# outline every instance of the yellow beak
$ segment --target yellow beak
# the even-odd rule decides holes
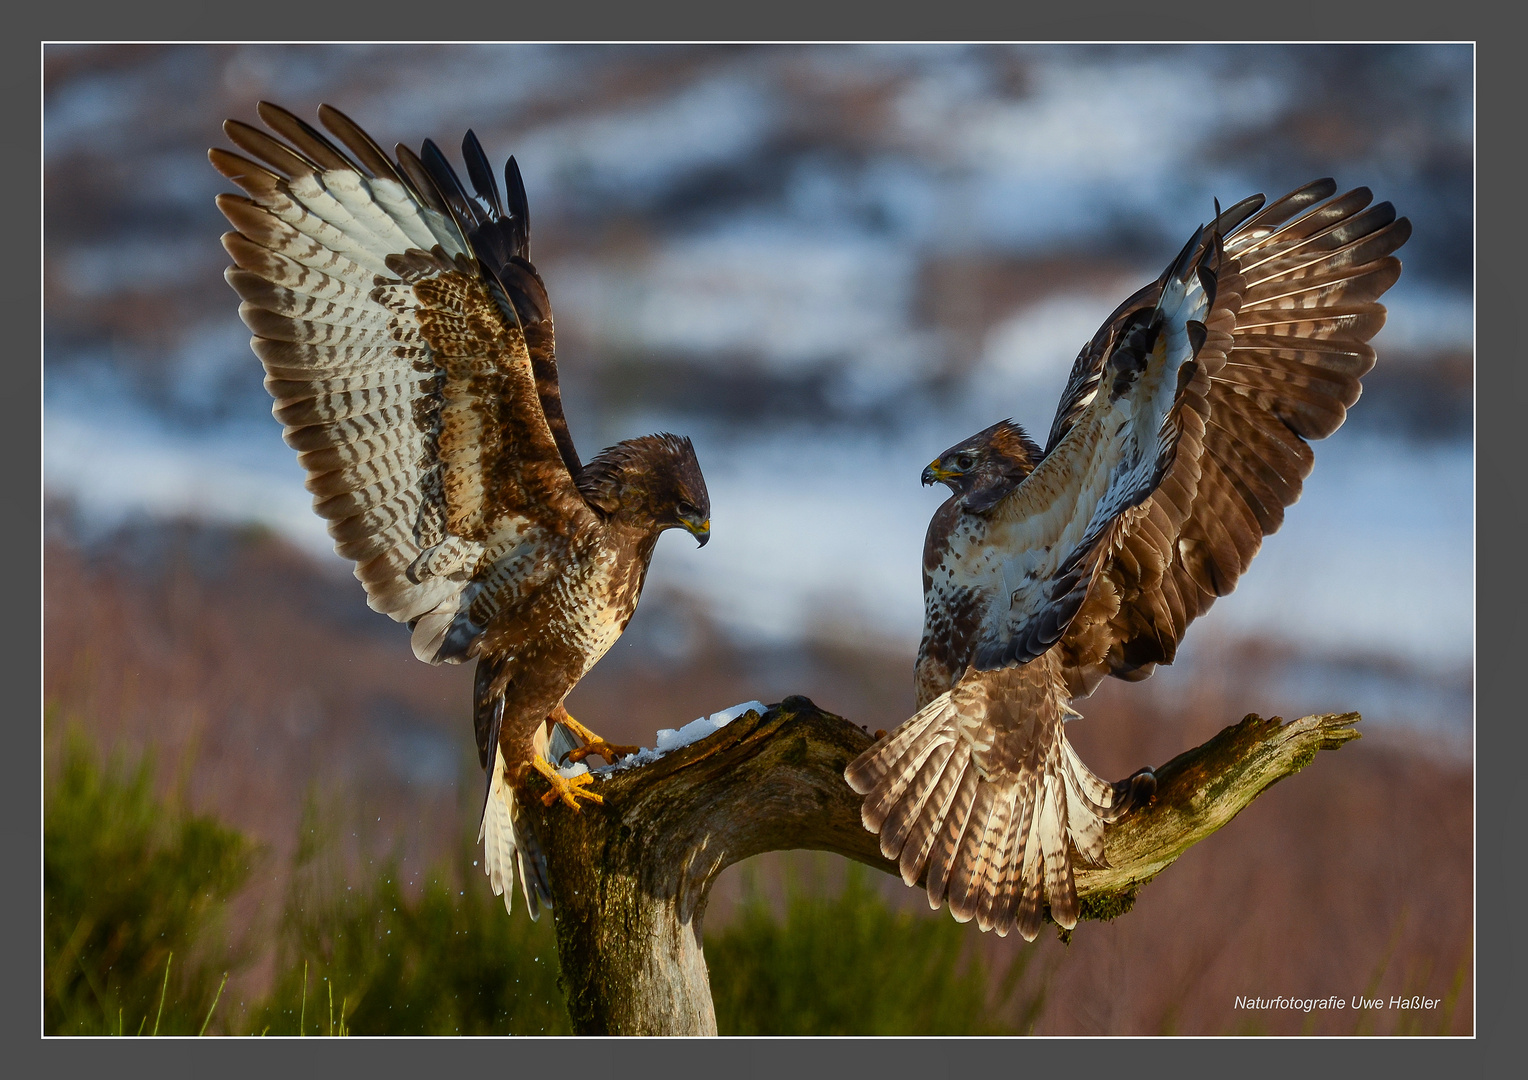
[[[710,531],[710,523],[708,518],[706,520],[698,524],[688,521],[683,522],[685,528],[693,534],[699,541],[699,546],[703,547],[708,542]]]
[[[939,468],[939,463],[937,459],[922,472],[922,482],[923,486],[929,486],[937,482],[944,482],[959,474]]]

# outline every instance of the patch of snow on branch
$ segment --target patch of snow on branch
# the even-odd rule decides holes
[[[768,707],[756,699],[713,713],[708,717],[698,718],[679,729],[661,729],[657,732],[655,748],[642,748],[637,754],[625,757],[619,762],[596,771],[596,775],[605,776],[648,764],[673,751],[705,738],[751,710],[763,714]]]

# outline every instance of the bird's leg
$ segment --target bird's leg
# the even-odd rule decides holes
[[[637,753],[642,748],[632,745],[611,744],[591,731],[571,716],[561,704],[550,716],[553,721],[563,724],[579,738],[584,741],[584,745],[568,753],[567,758],[571,763],[582,760],[591,754],[597,754],[613,764],[622,757]]]
[[[597,803],[604,803],[603,795],[585,789],[594,779],[592,775],[587,773],[569,779],[564,777],[551,765],[538,755],[532,758],[532,766],[546,778],[552,789],[541,796],[543,804],[549,806],[560,799],[575,811],[581,810],[576,799],[582,798]]]

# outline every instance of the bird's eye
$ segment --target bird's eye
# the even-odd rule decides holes
[[[690,503],[682,500],[677,505],[676,510],[679,516],[684,517],[691,517],[697,515],[697,508]]]
[[[974,463],[972,455],[968,453],[961,453],[956,456],[954,460],[956,467],[962,471],[966,471],[970,469]]]

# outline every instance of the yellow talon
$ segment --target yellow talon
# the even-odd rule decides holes
[[[609,743],[576,720],[560,705],[553,715],[554,721],[562,723],[579,738],[583,741],[584,745],[569,752],[566,756],[570,762],[578,762],[592,754],[596,754],[613,764],[622,757],[637,753],[641,748],[637,746]]]
[[[587,773],[571,778],[565,778],[552,766],[538,756],[533,759],[533,765],[537,771],[543,775],[551,786],[551,790],[541,796],[544,805],[549,806],[560,799],[575,811],[580,811],[579,798],[602,804],[604,800],[602,795],[586,789],[593,781],[594,777]]]

